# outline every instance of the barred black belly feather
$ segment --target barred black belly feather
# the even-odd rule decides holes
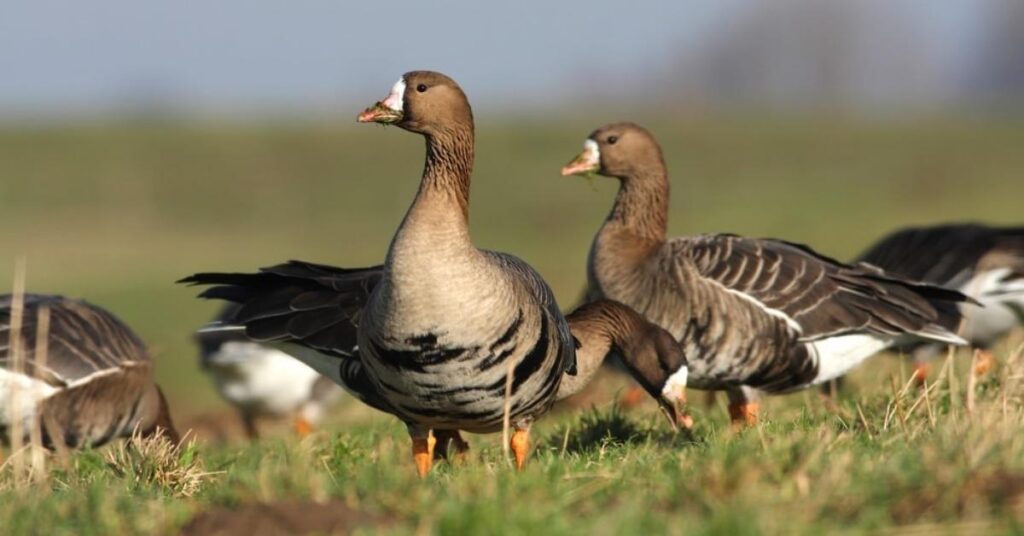
[[[369,339],[363,349],[371,376],[380,390],[386,393],[393,407],[405,420],[433,428],[488,432],[500,429],[504,419],[506,384],[510,381],[510,419],[514,421],[541,413],[552,404],[563,373],[559,356],[564,351],[560,339],[552,333],[551,319],[543,318],[538,329],[524,329],[524,317],[521,311],[500,336],[490,344],[468,347],[447,347],[438,341],[445,338],[436,332],[407,337],[400,341],[392,339],[379,340]],[[527,331],[532,331],[536,334],[529,338]]]

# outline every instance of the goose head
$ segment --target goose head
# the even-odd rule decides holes
[[[560,170],[563,176],[596,174],[617,178],[624,181],[645,176],[648,169],[659,169],[664,166],[661,149],[652,135],[644,128],[633,123],[624,122],[605,125],[592,132],[584,142],[584,150]]]
[[[430,135],[465,127],[472,128],[473,121],[471,109],[467,97],[457,83],[446,75],[431,71],[412,71],[405,74],[394,84],[386,97],[358,115],[357,122],[366,123],[393,124],[409,131]]]
[[[656,401],[674,429],[691,428],[693,423],[692,418],[685,412],[686,394],[687,362],[681,345],[665,330],[652,324],[645,326],[644,332],[619,343],[623,362],[637,381]]]

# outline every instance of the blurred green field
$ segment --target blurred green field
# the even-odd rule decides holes
[[[0,238],[5,254],[0,262],[0,281],[11,281],[16,256],[26,257],[28,290],[82,296],[111,309],[142,333],[158,357],[159,375],[179,416],[219,406],[197,369],[189,332],[208,318],[217,306],[192,299],[196,291],[172,284],[176,279],[198,270],[246,270],[292,258],[352,266],[378,263],[415,191],[422,165],[422,140],[399,130],[357,125],[345,116],[316,122],[246,125],[158,122],[0,128]],[[902,122],[689,117],[643,121],[662,141],[673,179],[672,233],[723,232],[782,237],[808,243],[825,253],[846,259],[889,229],[911,223],[969,219],[1003,222],[1024,221],[1024,120],[934,119]],[[616,187],[611,181],[559,177],[558,168],[577,153],[585,136],[599,124],[578,119],[542,122],[479,115],[478,149],[471,208],[471,226],[478,246],[513,252],[535,265],[553,286],[564,308],[573,305],[583,285],[585,256],[590,240],[608,209]]]
[[[209,318],[218,306],[193,299],[196,291],[172,282],[197,270],[247,270],[293,258],[352,266],[378,263],[416,188],[422,162],[422,141],[399,130],[355,126],[349,118],[329,118],[320,123],[247,125],[152,123],[99,124],[0,129],[0,242],[5,245],[0,280],[11,282],[16,257],[27,258],[28,290],[85,297],[112,310],[140,331],[157,355],[158,372],[180,424],[200,430],[198,454],[206,470],[218,472],[191,498],[149,476],[140,479],[107,449],[79,454],[65,467],[51,460],[52,471],[40,487],[18,487],[0,467],[0,532],[48,534],[174,533],[204,511],[223,514],[191,526],[199,534],[218,526],[253,535],[275,528],[289,508],[306,521],[338,522],[344,531],[411,533],[616,534],[642,531],[673,534],[934,533],[1018,532],[1024,524],[1024,453],[1019,338],[998,347],[999,359],[1014,362],[971,386],[964,357],[927,392],[900,389],[908,373],[895,359],[878,358],[856,372],[849,393],[831,410],[811,391],[768,402],[766,423],[739,433],[727,429],[723,406],[693,409],[698,425],[693,435],[671,435],[650,403],[625,416],[608,404],[628,381],[608,377],[587,396],[599,409],[561,412],[537,424],[535,459],[521,476],[503,462],[498,436],[472,437],[473,459],[463,468],[442,464],[425,483],[415,481],[402,425],[347,399],[331,416],[323,431],[301,441],[279,429],[257,444],[209,440],[233,422],[198,369],[189,333]],[[891,228],[914,223],[965,220],[1021,223],[1024,194],[1024,121],[935,119],[906,122],[691,117],[644,121],[662,141],[673,178],[672,233],[728,232],[806,241],[824,253],[847,259]],[[585,252],[615,193],[613,181],[560,178],[558,171],[597,124],[574,120],[544,123],[477,116],[481,124],[470,222],[477,245],[517,253],[544,273],[566,309],[575,302],[583,285]],[[258,500],[283,510],[232,516],[231,511]],[[969,387],[977,407],[968,412]]]

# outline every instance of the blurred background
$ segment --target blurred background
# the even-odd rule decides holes
[[[575,0],[487,5],[477,2],[338,2],[38,0],[6,3],[0,18],[0,281],[11,282],[16,257],[26,258],[28,290],[81,296],[112,310],[139,330],[158,356],[159,376],[180,416],[227,409],[199,373],[189,333],[212,315],[217,305],[194,300],[195,290],[174,285],[176,279],[199,270],[248,270],[292,258],[349,266],[378,264],[417,186],[422,164],[422,141],[400,130],[354,124],[355,114],[383,96],[404,70],[439,69],[461,82],[475,108],[479,136],[470,221],[477,245],[516,253],[541,270],[568,309],[583,288],[585,253],[615,194],[612,181],[559,178],[558,172],[593,128],[613,120],[634,120],[648,126],[664,145],[673,180],[672,233],[725,232],[799,240],[835,257],[850,258],[884,233],[903,225],[960,220],[1021,224],[1024,217],[1024,2],[992,0],[909,1],[697,0],[682,2]]]

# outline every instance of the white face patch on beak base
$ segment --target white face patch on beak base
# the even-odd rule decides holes
[[[396,112],[403,112],[404,96],[406,85],[404,78],[400,78],[393,86],[389,94],[381,104]]]
[[[597,142],[591,139],[587,139],[584,143],[584,150],[583,154],[586,164],[595,166],[600,164],[600,151]]]
[[[685,397],[685,393],[688,377],[688,367],[683,366],[668,378],[662,390],[662,395],[666,400],[682,402]]]

